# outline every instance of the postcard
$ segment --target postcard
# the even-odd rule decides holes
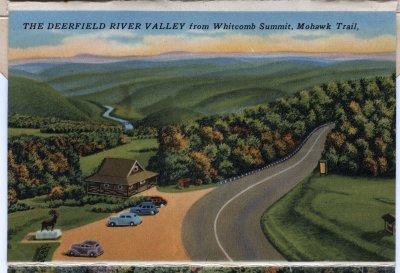
[[[161,9],[114,9],[105,10],[25,10],[11,9],[9,21],[8,169],[8,262],[144,262],[148,263],[271,262],[393,262],[395,258],[395,175],[396,163],[395,123],[396,13],[388,10],[356,11],[293,11],[258,9],[225,10],[208,8],[203,10]]]

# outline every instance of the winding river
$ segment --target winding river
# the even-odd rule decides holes
[[[134,126],[130,121],[115,117],[111,116],[110,117],[111,112],[115,109],[113,107],[105,105],[102,106],[107,109],[106,110],[102,115],[105,118],[107,118],[121,123],[124,129],[133,129],[134,127]]]

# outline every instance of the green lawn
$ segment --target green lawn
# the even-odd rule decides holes
[[[333,175],[321,177],[317,174],[313,174],[266,211],[261,220],[261,225],[268,238],[283,255],[290,261],[379,261],[388,260],[393,261],[395,257],[395,238],[383,230],[384,223],[381,217],[388,212],[394,214],[395,210],[395,179],[380,178],[352,177]]]
[[[21,135],[25,135],[23,134],[30,135],[39,136],[43,137],[47,137],[57,135],[61,135],[59,134],[52,134],[44,133],[40,132],[40,129],[24,128],[8,128],[8,137],[11,137]]]
[[[37,248],[42,244],[35,244],[19,243],[29,232],[34,232],[41,228],[41,222],[49,217],[48,213],[50,209],[48,208],[36,208],[31,210],[12,213],[8,215],[8,224],[9,230],[12,230],[9,244],[11,247],[8,251],[8,261],[31,261]],[[110,213],[92,213],[90,210],[93,205],[87,205],[80,207],[69,207],[63,206],[56,209],[59,213],[59,217],[55,228],[59,228],[63,231],[87,224],[101,219],[107,217]],[[59,245],[59,243],[53,243],[49,242],[51,248],[46,260],[50,260],[55,250]]]
[[[140,151],[141,149],[150,148],[157,148],[158,144],[156,139],[138,139],[136,140],[132,140],[130,143],[113,148],[105,151],[81,158],[80,161],[82,171],[84,176],[90,175],[100,164],[105,157],[118,157],[122,158],[135,159],[139,161],[144,167],[147,166],[149,158],[157,153],[153,150],[145,152]]]
[[[192,191],[201,190],[209,188],[215,187],[218,185],[216,184],[206,184],[198,186],[196,185],[190,185],[189,187],[181,189],[179,188],[175,185],[161,186],[157,186],[157,189],[161,192],[173,193],[188,192]]]

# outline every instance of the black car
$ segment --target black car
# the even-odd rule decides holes
[[[149,196],[148,198],[147,196],[147,200],[151,202],[156,206],[158,207],[165,206],[167,205],[167,201],[163,198],[159,196]]]

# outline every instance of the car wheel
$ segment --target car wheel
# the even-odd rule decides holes
[[[113,222],[111,222],[110,225],[111,227],[115,227],[116,224]]]
[[[130,222],[130,226],[135,226],[135,223],[134,222]]]
[[[153,215],[156,213],[153,211],[151,211],[150,214]]]
[[[71,256],[75,256],[75,253],[73,251],[69,251],[68,255]]]
[[[92,251],[89,255],[91,257],[95,257],[95,255]]]

